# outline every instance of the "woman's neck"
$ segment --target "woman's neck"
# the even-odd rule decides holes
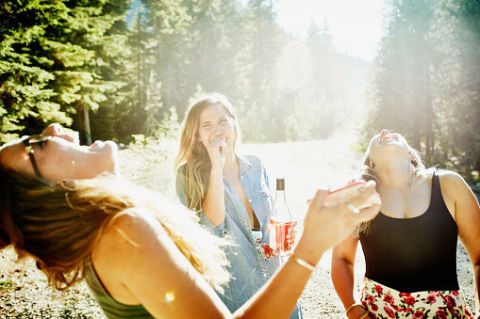
[[[379,187],[379,191],[386,190],[406,191],[410,189],[413,172],[413,168],[409,162],[401,161],[392,161],[383,166],[377,167],[375,169],[378,180]]]

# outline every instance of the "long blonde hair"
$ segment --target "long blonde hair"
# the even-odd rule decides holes
[[[221,286],[228,281],[229,275],[225,268],[228,262],[222,248],[224,241],[211,234],[199,224],[196,216],[180,206],[171,203],[159,194],[131,184],[117,176],[105,176],[87,180],[80,180],[67,183],[51,183],[7,170],[0,166],[0,250],[12,244],[20,257],[27,255],[31,256],[37,261],[37,267],[46,273],[50,284],[60,290],[64,290],[85,277],[85,269],[95,245],[105,226],[116,216],[128,209],[133,208],[138,211],[152,213],[161,224],[181,252],[212,286],[221,291]]]
[[[182,184],[188,208],[198,212],[201,209],[203,200],[208,186],[211,167],[211,163],[207,151],[199,139],[200,117],[203,111],[208,107],[214,105],[220,105],[230,117],[233,122],[234,130],[234,150],[240,141],[240,133],[238,121],[232,105],[226,96],[218,93],[211,93],[201,97],[193,102],[186,113],[182,126],[179,149],[175,162],[175,172],[177,175],[176,184],[178,190],[180,182]]]

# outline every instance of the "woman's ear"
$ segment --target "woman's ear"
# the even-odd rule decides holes
[[[368,164],[369,168],[374,169],[375,167],[375,163],[369,159]]]
[[[413,155],[410,151],[408,154],[409,155],[410,163],[415,167],[419,166],[418,165],[418,163],[414,155],[414,153]]]

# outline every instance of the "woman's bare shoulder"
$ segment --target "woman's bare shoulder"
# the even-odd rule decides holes
[[[449,198],[455,202],[462,201],[472,196],[472,192],[469,186],[463,177],[459,173],[449,170],[443,170],[439,172],[439,180],[443,196]]]
[[[144,210],[135,208],[136,209],[129,209],[118,214],[107,224],[99,236],[98,243],[94,249],[93,254],[94,259],[100,259],[120,262],[125,266],[124,262],[132,256],[137,255],[143,250],[147,250],[155,245],[157,250],[162,248],[165,241],[168,240],[168,236],[163,228],[156,218],[151,214]]]
[[[447,190],[453,191],[457,187],[466,185],[465,181],[461,175],[454,171],[448,170],[437,170],[436,173],[439,177],[439,179],[441,186]]]
[[[148,210],[139,208],[131,208],[116,215],[107,226],[105,230],[105,234],[111,234],[116,240],[128,242],[135,246],[135,242],[139,241],[141,242],[147,240],[157,239],[166,233],[157,218],[151,213]]]

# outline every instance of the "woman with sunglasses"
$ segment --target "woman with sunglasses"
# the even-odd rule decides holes
[[[83,179],[95,177],[102,172],[118,173],[117,160],[117,145],[111,141],[97,141],[90,146],[80,146],[77,132],[65,129],[57,124],[52,124],[47,127],[42,134],[38,135],[24,137],[17,141],[4,145],[2,148],[5,154],[11,154],[21,149],[25,152],[25,156],[23,160],[28,159],[31,164],[24,166],[24,161],[13,161],[12,168],[20,171],[25,168],[25,172],[47,180],[57,182],[67,176],[72,179],[82,178]]]
[[[194,214],[169,202],[156,193],[131,185],[118,176],[117,148],[113,142],[97,142],[89,147],[79,145],[58,125],[50,125],[40,137],[32,137],[12,142],[0,148],[0,249],[12,245],[20,255],[29,255],[37,261],[37,266],[45,272],[54,288],[65,289],[84,277],[108,318],[224,318],[233,316],[214,291],[219,290],[230,279],[225,269],[226,260],[222,247],[230,244],[212,235],[199,224]],[[360,206],[374,194],[374,182],[347,203],[327,208],[323,207],[325,192],[317,191],[306,215],[304,231],[292,256],[260,291],[234,313],[233,317],[267,318],[288,318],[313,270],[325,250],[347,237],[358,224],[374,217],[378,211],[378,206],[372,206],[357,214],[352,213],[351,204]]]

